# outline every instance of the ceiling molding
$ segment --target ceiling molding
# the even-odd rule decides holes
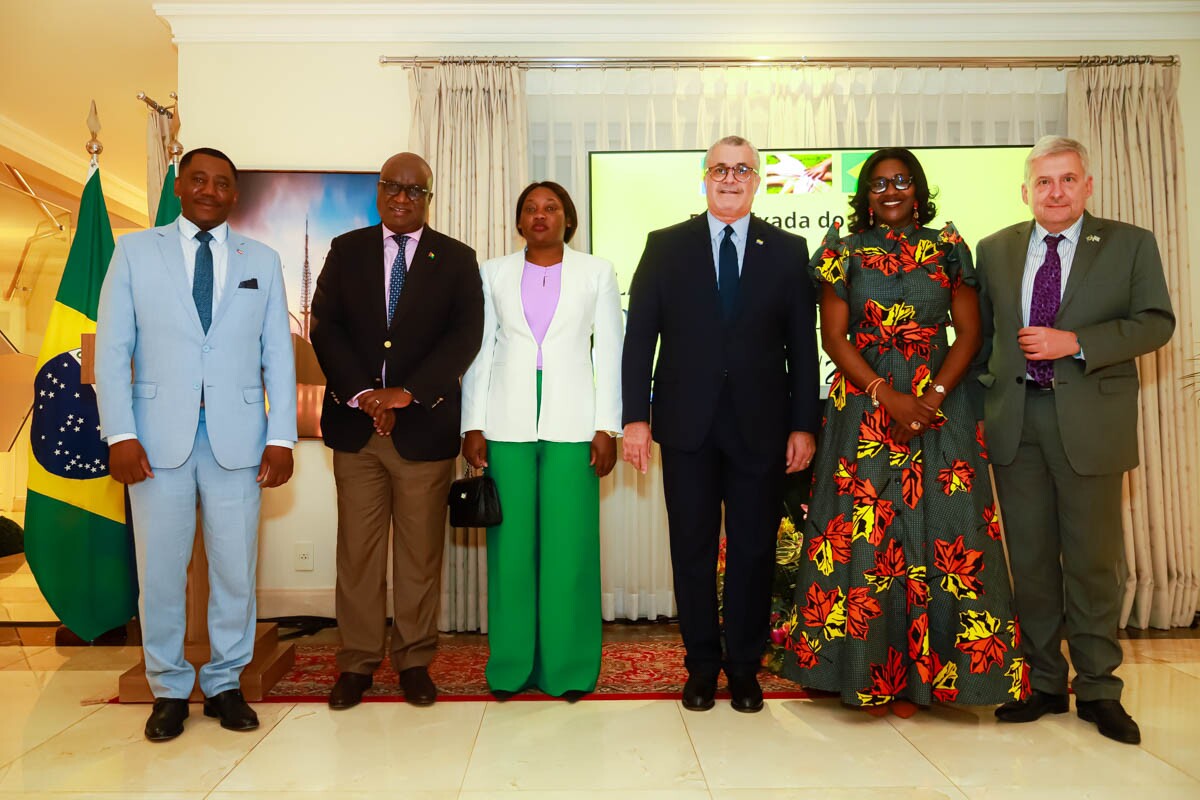
[[[1200,39],[1200,2],[1136,2],[1105,0],[1070,2],[803,2],[749,2],[740,4],[735,15],[726,3],[559,2],[555,3],[459,2],[441,3],[155,3],[155,12],[170,24],[176,43],[289,42],[375,42],[394,45],[409,43],[536,44],[571,42],[638,44],[652,43],[791,44],[842,44],[868,42],[1156,41]],[[863,25],[863,19],[886,18],[888,25]]]
[[[0,145],[60,176],[61,180],[57,181],[50,180],[50,176],[41,176],[59,186],[65,181],[77,195],[87,177],[89,168],[89,158],[83,154],[82,137],[78,154],[50,141],[47,137],[40,135],[5,116],[0,114]],[[134,220],[146,219],[147,197],[145,189],[136,186],[103,169],[103,154],[101,157],[102,180],[105,198],[110,206],[109,211]]]

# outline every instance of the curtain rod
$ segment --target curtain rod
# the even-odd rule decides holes
[[[556,57],[514,58],[496,57],[405,57],[384,55],[379,58],[380,63],[428,69],[444,64],[465,64],[492,63],[509,65],[529,70],[586,69],[665,69],[687,67],[844,67],[906,68],[910,67],[941,68],[1048,68],[1063,69],[1093,66],[1139,64],[1178,65],[1178,56],[1116,56],[1083,56],[1072,58],[1010,57],[956,57],[952,58],[910,57],[883,59],[869,57],[731,58],[707,58],[685,57],[672,59],[655,57],[623,58],[595,57],[560,58]]]

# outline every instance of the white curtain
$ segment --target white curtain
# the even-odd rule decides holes
[[[431,70],[410,69],[410,91],[415,100],[409,147],[428,161],[434,174],[434,192],[430,226],[475,248],[480,261],[513,251],[516,240],[511,213],[518,195],[527,183],[527,121],[523,72],[509,64],[489,63],[445,63]],[[487,591],[485,531],[447,528],[440,602],[439,628],[444,631],[487,631]]]
[[[646,70],[633,69],[532,71],[527,77],[530,176],[561,182],[573,196],[581,221],[589,218],[588,152],[598,150],[705,149],[724,134],[744,135],[762,149],[783,148],[1030,144],[1043,134],[1063,131],[1066,117],[1066,73],[1052,69],[935,69],[711,67]],[[602,607],[605,620],[649,618],[675,614],[658,451],[646,477],[621,463],[601,485]],[[591,249],[586,225],[572,243],[582,249]]]
[[[1182,125],[1178,103],[1179,66],[1133,64],[1089,67],[1071,71],[1068,82],[1069,114],[1067,131],[1088,146],[1095,188],[1090,205],[1094,213],[1151,229],[1156,235],[1177,320],[1176,332],[1167,346],[1138,360],[1141,385],[1139,424],[1140,467],[1125,476],[1123,517],[1128,575],[1121,624],[1141,628],[1191,625],[1200,599],[1200,534],[1196,487],[1200,474],[1200,453],[1195,398],[1184,376],[1197,370],[1195,327],[1190,313],[1192,305]]]

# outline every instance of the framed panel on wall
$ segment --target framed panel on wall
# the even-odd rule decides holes
[[[375,205],[377,173],[241,170],[238,178],[239,202],[228,220],[231,227],[274,248],[281,256],[295,353],[298,388],[297,414],[299,438],[320,438],[320,415],[325,382],[310,341],[311,300],[332,239],[347,231],[376,224],[380,221]]]

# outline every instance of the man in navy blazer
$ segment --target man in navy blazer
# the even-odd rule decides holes
[[[676,597],[689,677],[683,691],[683,706],[691,711],[712,708],[718,673],[725,669],[735,710],[755,713],[764,704],[756,674],[767,637],[776,534],[782,510],[784,474],[807,469],[813,455],[820,414],[815,326],[815,294],[807,275],[806,241],[751,216],[750,209],[760,181],[758,152],[746,139],[733,136],[721,139],[707,152],[704,171],[708,213],[650,234],[631,286],[623,360],[624,459],[645,472],[649,461],[651,438],[660,444]],[[718,616],[716,575],[723,505],[727,546],[723,638]],[[658,350],[651,394],[651,365],[657,344]]]
[[[448,492],[460,443],[460,381],[481,345],[483,321],[483,294],[478,264],[472,248],[427,226],[433,179],[429,164],[413,153],[399,153],[382,165],[376,198],[381,224],[344,233],[333,240],[312,301],[312,344],[328,383],[320,420],[325,444],[332,449],[338,504],[336,615],[342,644],[336,659],[340,673],[328,699],[332,709],[347,709],[359,703],[387,649],[407,702],[418,706],[435,703],[438,691],[427,671],[438,643],[437,617]],[[385,587],[389,535],[392,543],[393,621],[389,646]]]
[[[199,684],[205,696],[204,712],[232,731],[256,729],[259,720],[240,693],[240,673],[252,658],[256,615],[255,588],[260,489],[286,484],[293,470],[292,449],[297,438],[295,369],[281,264],[277,252],[230,229],[226,221],[238,198],[236,166],[218,150],[200,148],[183,155],[175,187],[183,212],[176,222],[120,238],[103,284],[97,318],[96,375],[102,434],[108,443],[111,475],[129,487],[140,590],[139,606],[147,677],[156,700],[144,732],[150,741],[170,740],[181,733],[196,675],[184,656],[186,572],[195,536],[196,504],[199,496],[211,586],[208,614],[211,659],[199,671]]]

